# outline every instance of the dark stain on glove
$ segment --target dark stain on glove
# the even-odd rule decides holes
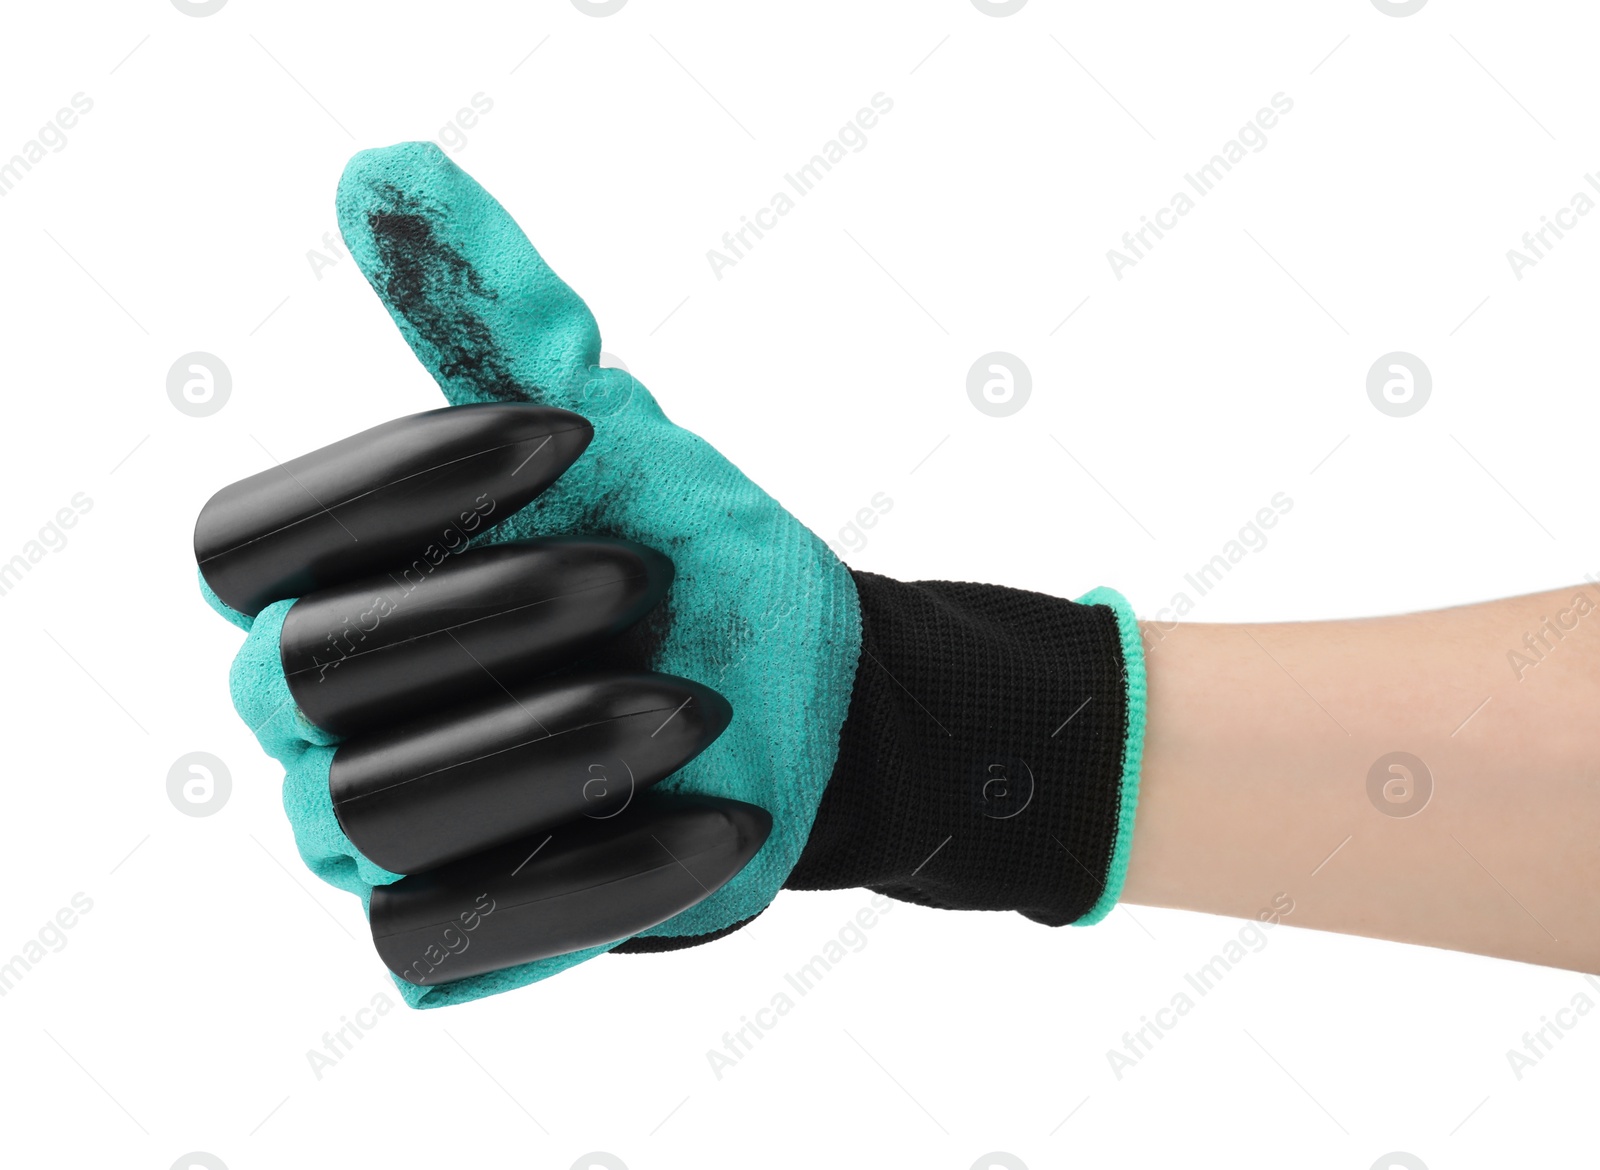
[[[484,284],[477,271],[457,250],[439,238],[422,204],[391,185],[382,190],[389,208],[368,214],[368,223],[382,266],[382,297],[440,354],[437,369],[444,378],[469,380],[486,396],[502,401],[545,401],[542,392],[515,379],[486,322],[473,308],[474,302],[499,300],[498,292]]]

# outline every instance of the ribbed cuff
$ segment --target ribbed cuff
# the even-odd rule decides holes
[[[1126,708],[1122,772],[1120,777],[1118,822],[1113,850],[1102,894],[1090,911],[1072,925],[1092,925],[1102,920],[1119,900],[1125,880],[1132,841],[1138,797],[1143,743],[1147,716],[1146,700],[1147,690],[1143,645],[1137,619],[1125,597],[1109,587],[1100,587],[1077,599],[1081,605],[1109,605],[1115,612],[1121,641],[1125,676]]]
[[[1014,910],[1053,927],[1102,918],[1120,893],[1131,836],[1144,722],[1144,673],[1136,623],[1125,600],[1107,589],[1076,602],[1003,586],[948,582],[905,582],[854,571],[862,606],[862,654],[837,761],[805,849],[785,888],[803,889],[866,888],[921,905],[949,909]]]

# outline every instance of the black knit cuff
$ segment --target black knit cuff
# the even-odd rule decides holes
[[[1136,629],[1109,604],[1081,604],[1033,592],[985,584],[899,581],[852,569],[862,609],[862,652],[835,769],[823,796],[808,843],[784,888],[803,889],[867,888],[906,901],[943,909],[1015,910],[1048,926],[1071,923],[1090,913],[1125,867],[1143,721],[1143,670],[1139,661],[1132,721],[1126,657],[1139,654]]]

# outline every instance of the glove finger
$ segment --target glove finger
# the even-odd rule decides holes
[[[599,672],[512,687],[500,700],[472,709],[456,708],[342,744],[333,757],[328,781],[334,809],[346,836],[366,858],[394,873],[413,874],[572,820],[606,820],[626,810],[638,792],[669,776],[702,752],[725,730],[733,714],[725,699],[702,684],[663,674]]]
[[[197,519],[193,543],[203,578],[220,601],[241,615],[254,616],[267,604],[371,574],[438,563],[539,495],[578,458],[594,435],[589,422],[571,412],[526,404],[500,404],[428,411],[384,423],[224,487],[210,498]]]
[[[432,986],[624,940],[706,899],[742,869],[763,846],[772,827],[771,816],[755,805],[723,798],[652,793],[612,821],[573,821],[429,872],[408,877],[373,890],[369,917],[374,944],[388,969],[412,985]]]
[[[410,142],[358,152],[345,167],[336,196],[338,220],[346,245],[421,362],[435,378],[451,402],[530,401],[577,409],[600,349],[599,330],[585,303],[548,267],[507,211],[432,142]]]
[[[317,876],[337,887],[361,894],[373,884],[396,880],[399,875],[381,868],[360,855],[343,834],[333,810],[326,779],[338,738],[313,725],[299,710],[287,688],[280,664],[279,637],[285,614],[294,602],[288,598],[265,607],[248,627],[245,640],[233,661],[230,673],[230,688],[235,708],[265,751],[284,765],[283,803],[302,859]]]
[[[419,717],[447,705],[469,702],[567,665],[636,622],[659,603],[673,578],[672,561],[658,551],[624,540],[554,537],[492,544],[470,549],[435,567],[426,562],[320,591],[296,601],[284,619],[280,648],[282,668],[297,706],[316,726],[346,737]]]

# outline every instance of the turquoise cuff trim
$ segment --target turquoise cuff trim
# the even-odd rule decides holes
[[[1092,908],[1072,925],[1087,926],[1100,922],[1118,902],[1125,881],[1132,841],[1139,786],[1142,751],[1147,718],[1147,685],[1142,640],[1136,616],[1126,598],[1112,588],[1100,587],[1077,599],[1079,604],[1108,606],[1115,611],[1123,650],[1127,698],[1127,722],[1120,793],[1118,830],[1103,892]]]

